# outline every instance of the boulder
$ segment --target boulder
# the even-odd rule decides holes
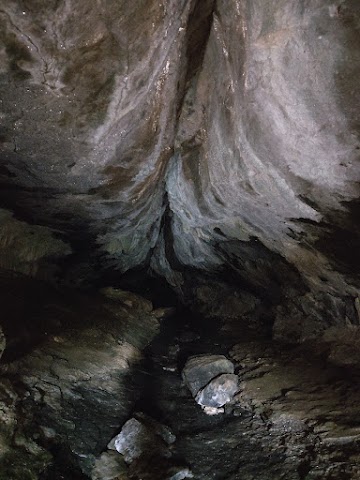
[[[193,396],[195,397],[199,391],[207,385],[214,378],[222,374],[234,374],[234,364],[223,355],[204,355],[190,358],[185,365],[183,372],[183,380],[190,390]]]
[[[215,378],[207,385],[197,393],[196,398],[197,403],[205,407],[219,408],[226,404],[230,402],[237,391],[238,387],[238,379],[237,375],[233,374],[222,374]]]
[[[160,457],[169,457],[170,453],[167,446],[175,441],[175,437],[169,429],[154,420],[140,414],[138,419],[133,417],[125,423],[120,433],[109,442],[108,448],[116,451],[123,455],[125,462],[130,464],[141,457],[149,457],[153,455]]]

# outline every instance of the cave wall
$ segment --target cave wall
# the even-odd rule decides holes
[[[190,276],[183,271],[195,269],[211,272],[228,269],[252,286],[287,283],[280,275],[269,276],[269,270],[289,272],[293,265],[300,275],[295,282],[303,296],[309,288],[315,296],[308,303],[316,303],[319,296],[328,296],[316,310],[326,311],[331,303],[356,301],[359,283],[358,170],[359,143],[358,82],[360,66],[359,34],[360,8],[355,0],[336,1],[204,1],[136,2],[94,1],[4,1],[0,9],[2,46],[0,56],[1,122],[0,189],[1,206],[15,213],[15,220],[48,228],[55,241],[63,241],[61,255],[83,255],[88,263],[96,256],[102,264],[124,272],[135,267],[148,266],[179,288]],[[16,262],[3,261],[4,268],[12,268]],[[351,322],[358,321],[355,314],[344,316]]]
[[[218,1],[214,12],[212,28],[201,70],[189,85],[178,126],[175,142],[177,154],[172,161],[168,175],[169,202],[173,213],[174,251],[182,263],[204,268],[224,262],[229,256],[228,241],[257,239],[270,250],[277,252],[297,268],[312,286],[318,289],[351,292],[351,280],[344,282],[336,272],[357,274],[359,170],[358,110],[354,107],[359,99],[358,81],[360,70],[359,33],[359,5],[355,2],[300,2],[294,1],[275,2],[251,1],[226,2]],[[214,253],[214,243],[219,246],[220,252]]]

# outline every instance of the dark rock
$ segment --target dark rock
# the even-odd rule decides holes
[[[40,343],[33,346],[33,350],[14,362],[5,366],[7,374],[12,377],[16,376],[21,395],[21,407],[25,426],[36,432],[41,442],[48,447],[59,449],[64,457],[63,462],[79,466],[87,475],[91,472],[94,457],[98,457],[104,449],[112,435],[129,416],[136,397],[132,373],[142,358],[141,351],[146,347],[158,330],[159,324],[156,318],[151,315],[149,302],[131,294],[121,293],[121,302],[107,299],[100,295],[85,299],[80,295],[73,293],[72,297],[67,297],[67,304],[49,288],[47,303],[52,298],[63,306],[60,325],[46,333]]]
[[[141,412],[135,413],[135,418],[140,421],[149,428],[157,435],[162,438],[162,439],[167,445],[171,445],[176,441],[176,437],[173,433],[169,427],[158,422],[157,421]]]
[[[72,253],[70,245],[62,240],[50,229],[40,225],[36,225],[17,220],[9,210],[0,209],[0,268],[6,270],[15,272],[47,280],[52,280],[58,271],[57,262]]]
[[[139,295],[134,294],[134,293],[117,289],[110,287],[106,287],[108,288],[104,288],[99,292],[111,300],[115,301],[128,307],[135,312],[139,311],[140,312],[150,313],[153,309],[152,303]],[[153,315],[158,318],[157,314]]]
[[[2,329],[0,325],[0,359],[1,361],[1,357],[5,349],[6,345],[6,339]]]
[[[199,390],[206,386],[211,380],[221,374],[234,374],[234,364],[223,355],[204,355],[202,356],[197,356],[189,359],[186,364],[182,372],[183,380],[190,390],[194,398],[199,391]]]
[[[0,2],[0,268],[13,273],[10,279],[0,271],[1,314],[0,353],[0,473],[4,478],[71,477],[79,466],[88,477],[109,440],[132,414],[138,390],[152,397],[140,400],[160,421],[176,423],[177,441],[169,445],[171,436],[147,419],[136,418],[148,443],[162,446],[133,460],[129,477],[162,480],[187,474],[176,461],[185,458],[199,480],[231,479],[359,479],[359,407],[360,243],[359,156],[360,0],[277,0],[167,0],[66,0],[10,0]],[[150,301],[120,289],[125,271],[148,278],[156,272],[177,290],[179,301],[204,316],[209,328],[199,336],[153,359],[149,348],[140,369],[142,353],[169,312],[154,310]],[[175,367],[198,352],[223,353],[236,343],[232,353],[240,380],[240,390],[231,403],[242,416],[204,416],[181,383]],[[224,357],[208,357],[188,361],[182,375],[193,396],[217,405],[215,383],[225,377],[235,378],[233,365]],[[50,461],[49,450],[56,456],[54,471],[44,472]],[[55,282],[56,290],[28,278]],[[63,285],[89,289],[82,295]],[[210,334],[217,322],[222,324],[214,336]]]
[[[129,467],[129,477],[133,479],[150,480],[181,480],[185,478],[193,478],[193,475],[189,468],[180,465],[174,460],[155,457],[150,457],[146,457],[135,460]]]

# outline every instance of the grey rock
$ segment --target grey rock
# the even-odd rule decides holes
[[[227,403],[231,401],[238,389],[238,379],[237,375],[233,374],[222,374],[212,380],[209,384],[199,391],[195,398],[198,404],[207,407],[211,407],[216,408],[221,407]]]
[[[108,445],[108,449],[114,449],[124,457],[125,462],[131,463],[142,455],[146,446],[156,441],[156,437],[154,433],[142,423],[134,418],[132,418],[125,423],[120,433],[113,439],[112,439]]]
[[[157,422],[144,414],[138,414],[138,418],[132,418],[125,423],[120,433],[109,442],[108,448],[116,451],[123,455],[125,462],[130,464],[141,457],[147,457],[152,455],[156,455],[160,457],[170,457],[170,452],[167,446],[175,442],[176,438],[172,433],[169,428]]]
[[[0,40],[4,48],[0,56],[1,138],[1,199],[4,205],[48,228],[52,246],[65,255],[80,229],[88,232],[93,241],[88,256],[101,252],[108,263],[122,271],[148,263],[177,287],[183,279],[168,256],[170,251],[178,263],[209,271],[213,266],[230,265],[250,284],[261,283],[263,266],[232,247],[251,245],[257,253],[266,250],[279,256],[298,269],[310,287],[354,296],[356,288],[348,280],[358,262],[359,229],[356,221],[359,131],[358,110],[360,58],[358,54],[358,27],[360,8],[357,0],[308,2],[301,9],[297,0],[278,2],[259,0],[236,2],[220,1],[205,0],[199,3],[192,0],[144,3],[140,0],[129,2],[86,0],[69,0],[66,4],[39,0],[35,9],[11,0],[2,2]],[[32,262],[21,262],[8,243],[9,257],[0,254],[0,261],[31,272]],[[19,237],[10,241],[27,257],[44,258],[38,240],[30,253]],[[172,248],[165,248],[161,225],[166,215],[171,214]],[[60,245],[51,233],[56,229],[69,235],[69,244]],[[233,316],[241,304],[235,297],[227,310]]]
[[[91,480],[127,480],[127,467],[125,462],[122,456],[117,453],[118,452],[105,452],[97,459],[96,459],[94,467],[91,474]]]
[[[190,390],[193,396],[197,394],[201,388],[205,387],[211,380],[221,374],[226,374],[224,373],[233,374],[234,372],[234,364],[223,355],[204,355],[202,356],[197,356],[189,359],[186,364],[182,372],[183,380]]]

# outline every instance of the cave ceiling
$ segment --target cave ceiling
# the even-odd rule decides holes
[[[354,295],[358,285],[359,244],[360,6],[358,0],[282,0],[275,2],[260,0],[172,0],[164,1],[62,0],[4,0],[0,2],[0,196],[2,208],[13,212],[17,221],[47,229],[65,245],[64,252],[84,250],[122,272],[146,265],[173,284],[181,283],[181,270],[186,267],[211,271],[224,266],[239,270],[246,244],[272,252],[296,268],[311,288]]]

